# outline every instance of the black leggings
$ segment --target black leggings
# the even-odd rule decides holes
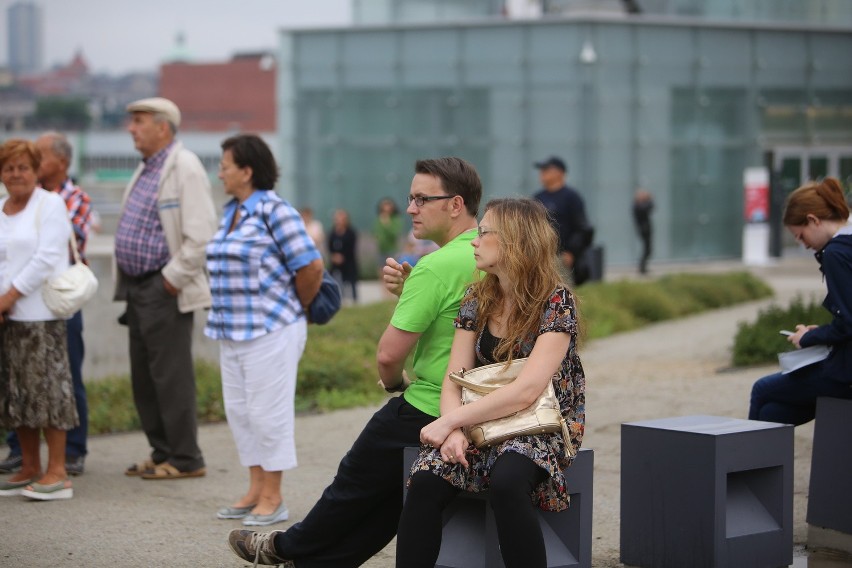
[[[497,459],[490,473],[489,503],[494,512],[501,552],[506,568],[546,568],[546,553],[541,529],[531,497],[532,490],[546,478],[547,473],[527,457],[513,452],[507,452]],[[413,475],[401,517],[397,537],[396,568],[434,568],[440,551],[442,531],[442,515],[445,508],[459,491],[444,479],[428,471],[420,471]]]

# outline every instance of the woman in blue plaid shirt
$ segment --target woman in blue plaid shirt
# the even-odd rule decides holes
[[[231,505],[218,510],[217,517],[224,519],[241,519],[245,526],[263,526],[287,520],[288,511],[281,494],[282,471],[297,466],[294,437],[294,402],[297,367],[306,342],[307,308],[319,289],[323,270],[322,258],[308,234],[299,213],[272,190],[278,177],[277,165],[268,146],[256,135],[238,135],[224,140],[219,175],[226,193],[233,197],[225,206],[219,229],[207,247],[207,262],[213,300],[204,334],[220,341],[220,359],[224,402],[227,419],[234,436],[241,464],[249,469],[249,490]]]

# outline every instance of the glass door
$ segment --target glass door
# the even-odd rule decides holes
[[[775,172],[779,175],[784,189],[789,191],[809,181],[818,180],[829,175],[840,179],[847,192],[852,188],[852,147],[776,147],[773,151]]]

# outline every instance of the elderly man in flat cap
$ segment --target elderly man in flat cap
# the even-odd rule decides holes
[[[193,310],[211,306],[211,295],[205,271],[205,245],[217,229],[217,219],[213,203],[209,178],[199,158],[175,139],[180,120],[180,110],[171,100],[157,97],[140,100],[128,105],[129,121],[127,128],[142,159],[125,191],[115,238],[115,254],[117,282],[114,300],[126,302],[126,311],[120,320],[128,326],[131,375],[134,400],[142,426],[152,450],[150,456],[128,467],[124,474],[154,480],[162,480],[204,476],[205,465],[197,440],[195,379],[191,349]]]

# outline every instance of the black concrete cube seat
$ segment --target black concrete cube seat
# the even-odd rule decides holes
[[[791,565],[793,542],[793,426],[713,416],[687,416],[622,424],[621,475],[621,560],[624,564],[646,568],[743,568],[774,568]]]
[[[546,547],[548,568],[591,568],[593,482],[594,452],[589,449],[581,449],[573,464],[566,472],[566,479],[571,498],[571,506],[567,510],[557,513],[538,510]],[[494,515],[487,501],[488,491],[480,493],[460,492],[445,510],[441,549],[435,568],[505,568],[500,555]],[[403,472],[403,479],[407,480],[411,465],[416,457],[419,448],[406,448]]]
[[[841,539],[841,549],[847,550],[852,539],[852,482],[849,477],[852,472],[852,449],[850,449],[850,435],[852,435],[852,400],[823,397],[818,398],[814,431],[810,480],[808,500],[807,521],[810,526],[808,541],[810,545],[834,547],[830,542],[814,542],[814,528],[827,529],[839,533],[836,537],[848,536]]]

